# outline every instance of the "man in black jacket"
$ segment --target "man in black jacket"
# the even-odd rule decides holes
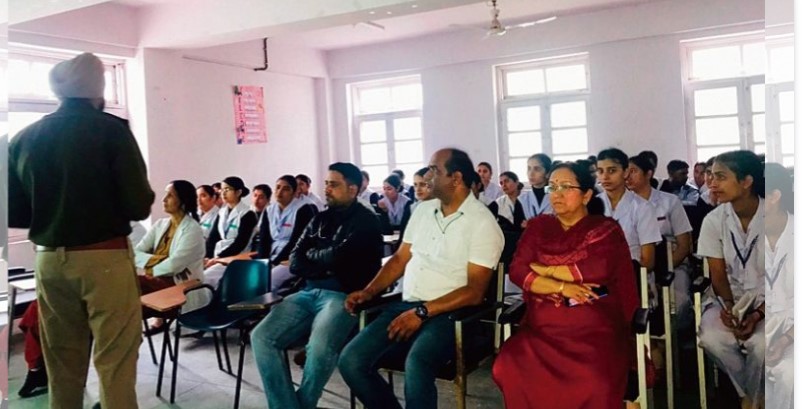
[[[380,268],[383,246],[380,224],[376,215],[356,200],[363,179],[360,170],[351,163],[333,163],[329,168],[325,193],[328,208],[315,216],[305,229],[290,257],[290,273],[305,279],[305,286],[302,290],[285,298],[252,332],[251,340],[256,361],[267,396],[269,407],[274,409],[315,408],[324,387],[337,364],[339,353],[349,338],[358,320],[344,310],[343,304],[348,293],[365,287]],[[302,382],[296,393],[282,351],[309,338]]]

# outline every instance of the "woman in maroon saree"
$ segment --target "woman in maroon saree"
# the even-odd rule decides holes
[[[589,214],[588,205],[594,206],[593,181],[585,165],[564,162],[553,169],[549,182],[550,198],[555,214],[540,216],[530,221],[519,243],[510,268],[510,279],[524,290],[526,312],[519,331],[504,344],[493,366],[493,376],[503,394],[507,409],[539,408],[556,409],[622,409],[628,371],[634,358],[630,322],[639,302],[627,242],[616,220],[602,216]],[[610,295],[600,298],[593,292],[593,287],[605,286]],[[580,304],[569,308],[563,301],[569,298]]]

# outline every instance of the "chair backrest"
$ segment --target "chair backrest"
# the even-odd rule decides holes
[[[224,305],[232,304],[253,298],[269,292],[271,287],[271,273],[269,260],[234,260],[227,267],[220,281],[215,294],[216,301]]]
[[[499,262],[496,268],[492,270],[492,276],[487,288],[484,299],[487,302],[494,303],[502,301],[504,297],[504,292],[505,262]]]

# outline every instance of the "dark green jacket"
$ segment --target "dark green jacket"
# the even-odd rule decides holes
[[[35,244],[54,247],[87,245],[127,235],[131,232],[130,221],[147,219],[155,196],[148,183],[145,164],[135,139],[125,120],[95,109],[86,99],[65,99],[58,110],[26,128],[13,138],[9,146],[9,227],[29,228],[29,237]]]

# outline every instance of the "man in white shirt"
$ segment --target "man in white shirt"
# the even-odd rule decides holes
[[[436,372],[455,354],[455,331],[447,313],[460,308],[481,303],[504,245],[504,238],[490,211],[471,194],[470,186],[478,177],[467,153],[454,149],[443,149],[433,154],[427,175],[431,180],[433,200],[422,202],[412,215],[400,248],[365,289],[349,294],[344,306],[349,311],[379,294],[403,276],[403,300],[386,306],[382,313],[353,339],[342,352],[339,364],[340,374],[366,408],[401,408],[390,385],[379,375],[374,364],[381,356],[399,348],[408,349],[405,371],[405,407],[420,409],[435,408],[437,404]]]
[[[496,200],[503,195],[503,193],[499,185],[492,181],[493,172],[492,167],[488,162],[480,162],[477,166],[476,170],[484,187],[482,200],[485,205],[488,205]]]
[[[297,197],[303,200],[307,203],[314,205],[319,212],[325,210],[326,206],[325,202],[320,197],[310,190],[311,186],[311,178],[304,174],[299,174],[295,176],[297,182],[298,188],[296,193]]]

